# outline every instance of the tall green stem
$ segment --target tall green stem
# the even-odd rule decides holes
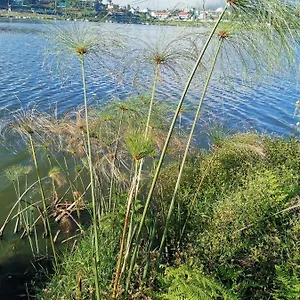
[[[147,138],[149,131],[149,127],[152,113],[155,95],[156,87],[160,69],[161,64],[156,64],[155,73],[154,77],[151,97],[149,107],[146,125],[145,132],[145,138]],[[139,171],[137,169],[138,165],[136,160],[136,162],[134,184],[133,189],[133,193],[136,198],[139,188],[139,184],[141,179],[141,175],[144,161],[144,157],[140,162]],[[130,241],[132,237],[134,217],[134,208],[131,215],[130,229],[129,227],[128,238],[128,242],[127,249],[126,253],[129,254],[131,246],[131,245]],[[113,297],[115,297],[117,286],[119,279],[119,273],[120,273],[122,253],[120,252],[115,281],[113,292]],[[123,229],[123,234],[121,247],[124,246],[125,240],[124,231]],[[123,269],[125,269],[126,265],[126,260],[128,259],[128,255],[127,255],[124,260]],[[122,274],[124,272],[121,272],[121,276]],[[127,214],[126,217],[127,219]],[[125,221],[126,223],[126,218]],[[123,248],[122,251],[123,253]]]
[[[89,171],[90,175],[91,191],[92,202],[93,222],[94,242],[95,246],[96,268],[96,273],[97,271],[97,266],[100,260],[99,252],[98,235],[97,211],[96,207],[95,190],[95,186],[93,170],[92,161],[92,154],[90,136],[88,116],[87,90],[86,84],[85,69],[85,64],[84,57],[82,54],[80,57],[82,76],[83,90],[84,100],[85,118],[87,137],[88,157]],[[98,287],[98,272],[96,276],[95,277],[96,295],[97,299],[100,299],[100,295]]]
[[[12,214],[15,209],[22,200],[23,202],[23,197],[36,185],[39,181],[36,181],[28,187],[20,196],[12,207],[3,224],[1,228],[0,229],[0,238],[2,237],[4,232],[5,228],[10,221],[11,217]],[[48,176],[40,179],[40,181],[44,181],[42,180],[48,179]]]
[[[93,266],[95,281],[96,284],[95,285],[96,299],[98,300],[102,299],[100,297],[100,290],[98,282],[99,282],[98,267],[97,269],[98,264],[99,263],[97,263],[95,258],[93,258]],[[81,299],[80,297],[79,299]]]
[[[112,163],[111,170],[111,177],[109,193],[109,205],[108,209],[110,213],[111,212],[112,204],[112,198],[114,182],[114,174],[116,167],[116,158],[118,151],[120,136],[121,131],[121,127],[123,120],[124,114],[124,110],[122,110],[121,113],[121,117],[119,123],[117,135],[115,148],[114,150]],[[114,206],[115,208],[115,205]],[[114,212],[114,209],[113,210]]]
[[[14,188],[17,198],[21,197],[20,196],[20,194],[17,187],[19,185],[14,181],[16,180],[13,180],[13,184]],[[20,216],[18,216],[16,220],[16,222],[14,228],[14,233],[17,233],[18,231],[20,220]],[[19,202],[18,207],[18,215],[21,209],[21,202]]]
[[[160,68],[160,64],[157,64],[155,70],[155,74],[153,83],[151,99],[150,100],[148,115],[147,120],[145,132],[145,136],[147,137],[149,129],[149,128],[151,117],[153,106],[155,94],[157,82],[159,74]]]
[[[79,207],[78,202],[80,198],[78,199],[75,198],[74,184],[73,183],[71,178],[71,174],[69,168],[67,160],[65,153],[63,153],[63,158],[65,166],[65,170],[71,191],[73,199],[73,200],[75,204],[78,220],[80,221],[80,211]],[[76,190],[76,187],[75,188]]]
[[[150,264],[151,260],[150,257],[151,251],[155,236],[157,220],[156,218],[153,224],[153,225],[150,230],[150,235],[148,248],[146,262],[143,274],[142,281],[145,282]]]
[[[135,173],[130,193],[128,198],[126,214],[123,229],[122,238],[121,242],[119,255],[116,272],[113,290],[112,297],[112,298],[116,298],[117,296],[117,291],[119,280],[123,255],[124,247],[125,245],[126,235],[129,219],[131,208],[136,192],[136,188],[138,172],[138,167],[139,163],[138,160],[135,160]]]
[[[159,264],[162,252],[166,238],[169,226],[169,224],[174,207],[176,197],[180,184],[186,160],[195,129],[201,110],[204,98],[205,98],[207,91],[216,63],[222,44],[224,38],[221,38],[218,45],[212,64],[211,68],[205,83],[201,98],[200,99],[196,113],[193,122],[188,139],[185,150],[180,167],[180,168],[176,183],[172,197],[170,205],[164,228],[164,230],[160,245],[159,252],[157,259],[157,265]]]
[[[207,49],[216,30],[230,4],[228,1],[219,17],[210,34],[204,46],[194,67],[188,80],[179,102],[176,110],[171,124],[169,130],[162,152],[157,166],[145,204],[142,216],[140,222],[135,241],[135,246],[131,260],[130,267],[126,283],[126,292],[129,288],[130,280],[139,246],[139,241],[142,229],[145,221],[146,215],[152,196],[159,174],[166,153],[175,125],[177,118],[188,90],[191,84],[197,70]]]
[[[32,137],[32,134],[29,134],[30,145],[31,149],[37,176],[38,181],[40,189],[40,192],[42,200],[43,208],[47,226],[48,231],[51,245],[55,262],[55,267],[58,268],[58,261],[56,252],[55,248],[52,234],[51,229],[49,218],[44,190],[41,177],[40,178],[40,173],[36,154]]]
[[[184,223],[181,229],[181,233],[178,243],[179,245],[183,237],[187,223],[192,213],[193,208],[198,196],[202,186],[205,178],[214,159],[216,154],[216,152],[214,152],[205,169],[204,174],[203,174],[199,183],[197,189],[189,206],[188,213]]]

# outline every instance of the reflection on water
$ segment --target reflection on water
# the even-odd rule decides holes
[[[0,22],[0,120],[8,119],[12,111],[30,106],[37,105],[39,110],[54,109],[57,114],[67,111],[73,107],[82,104],[82,93],[79,73],[76,67],[67,79],[54,75],[45,61],[48,46],[45,36],[48,26],[41,23],[25,23],[13,21]],[[293,126],[297,121],[293,116],[295,102],[299,100],[300,87],[298,78],[291,74],[284,73],[267,80],[251,83],[241,80],[240,73],[230,79],[230,84],[221,84],[221,75],[213,78],[205,103],[202,115],[202,126],[207,125],[207,120],[226,122],[227,126],[241,129],[245,126],[263,132],[274,132],[280,135],[290,135],[294,130]],[[127,95],[134,92],[131,79],[126,78],[121,82],[115,82],[104,72],[94,67],[88,76],[89,103],[99,103],[100,105],[117,97],[123,98]],[[1,203],[0,218],[0,225],[12,206],[13,192],[11,184],[4,177],[3,170],[9,165],[27,162],[29,158],[25,150],[16,153],[0,145],[0,199]],[[0,269],[6,261],[18,254],[24,254],[24,249],[29,249],[27,243],[12,234],[12,225],[10,224],[0,245]],[[122,29],[116,24],[102,24],[112,30],[116,29],[147,40],[155,37],[159,29],[155,26],[129,25],[122,24]],[[169,78],[164,78],[164,84],[158,84],[158,93],[162,99],[175,104],[183,87]],[[190,107],[184,117],[186,124],[190,121],[193,108],[200,96],[200,88],[195,88],[188,96],[187,101]],[[182,30],[174,27],[165,27],[166,35]],[[150,83],[146,79],[140,87],[142,91],[149,87]],[[203,130],[200,125],[197,132]],[[0,121],[0,126],[4,125]]]

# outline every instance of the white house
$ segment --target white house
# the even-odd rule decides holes
[[[178,18],[181,20],[187,20],[191,17],[190,16],[189,12],[179,12],[178,14]]]
[[[152,10],[151,15],[153,18],[157,18],[159,20],[165,20],[169,18],[170,14],[169,12],[163,11],[153,11]]]
[[[129,10],[129,12],[132,14],[134,14],[138,11],[134,8],[132,6]]]

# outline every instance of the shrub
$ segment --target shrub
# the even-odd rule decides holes
[[[156,299],[162,299],[179,300],[183,299],[190,300],[198,299],[205,300],[219,299],[230,300],[237,299],[234,295],[229,292],[219,283],[210,276],[205,275],[201,269],[191,268],[186,265],[182,265],[177,268],[168,268],[165,275],[162,279],[162,282],[165,288],[167,288],[167,292],[159,294]]]

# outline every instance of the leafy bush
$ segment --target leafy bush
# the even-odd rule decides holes
[[[299,256],[297,260],[289,261],[287,263],[280,266],[276,266],[276,276],[275,283],[277,286],[276,290],[273,296],[275,300],[284,299],[290,300],[295,299],[300,299],[300,275],[299,260]]]
[[[205,271],[212,272],[225,285],[230,287],[243,298],[260,299],[267,299],[278,282],[281,287],[277,287],[279,295],[289,285],[284,283],[283,277],[278,277],[279,264],[286,267],[288,257],[293,258],[299,249],[299,245],[295,241],[295,237],[299,238],[299,232],[294,230],[299,224],[297,209],[299,189],[299,141],[285,141],[281,139],[260,138],[253,135],[251,137],[239,134],[220,143],[206,159],[214,155],[213,161],[204,181],[191,217],[186,243],[198,251],[197,256]],[[291,289],[296,290],[299,282],[296,275],[285,277],[290,284]]]
[[[168,268],[165,275],[162,280],[164,287],[167,288],[167,292],[159,294],[156,299],[185,300],[192,300],[196,299],[207,300],[217,299],[232,300],[237,298],[229,292],[219,283],[211,277],[207,276],[199,269],[192,269],[186,265],[182,265],[178,268]]]

